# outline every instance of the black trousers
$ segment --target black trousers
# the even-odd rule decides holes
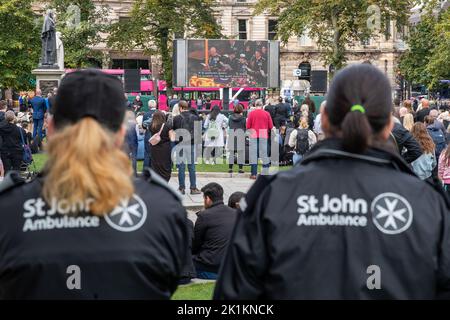
[[[5,174],[9,171],[20,171],[23,155],[22,153],[14,152],[1,152],[1,157],[3,164],[5,172]]]

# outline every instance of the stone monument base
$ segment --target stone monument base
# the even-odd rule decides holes
[[[36,89],[40,89],[42,92],[42,97],[46,97],[49,92],[52,92],[53,88],[58,87],[62,78],[66,71],[58,69],[43,68],[33,69],[32,74],[36,75]]]

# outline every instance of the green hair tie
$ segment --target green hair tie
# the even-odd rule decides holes
[[[352,106],[350,111],[352,111],[350,112],[356,111],[360,112],[364,114],[365,113],[365,109],[362,105],[356,104],[358,105],[354,105]]]

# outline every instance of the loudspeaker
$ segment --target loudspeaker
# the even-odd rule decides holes
[[[228,111],[229,109],[230,100],[229,97],[229,92],[230,88],[223,88],[223,109],[224,111]]]
[[[140,92],[141,90],[141,84],[140,86],[141,78],[140,69],[125,69],[124,72],[124,90],[127,92]]]
[[[310,91],[315,92],[327,92],[327,73],[329,73],[325,70],[317,70],[315,71],[311,71],[311,84]]]

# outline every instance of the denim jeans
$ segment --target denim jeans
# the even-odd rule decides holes
[[[250,138],[250,153],[251,173],[252,177],[257,175],[258,162],[258,158],[262,158],[263,166],[262,174],[268,174],[268,169],[270,166],[270,158],[268,154],[268,139],[262,138]]]
[[[41,141],[42,141],[43,135],[42,131],[44,120],[45,119],[33,119],[33,139],[35,139],[36,135],[39,135]]]
[[[129,157],[132,163],[132,167],[134,172],[135,177],[137,174],[137,150],[134,150],[129,153]]]
[[[182,189],[186,189],[185,182],[185,168],[187,163],[189,173],[190,189],[196,189],[196,180],[195,159],[196,161],[195,154],[195,145],[190,145],[181,147],[183,152],[177,155],[177,161],[179,188]]]
[[[150,143],[148,142],[151,137],[151,133],[148,131],[146,131],[144,138],[144,158],[143,167],[146,168],[150,168],[151,166],[151,150]]]
[[[201,271],[197,269],[196,274],[197,272],[197,278],[199,279],[212,280],[216,280],[219,274],[205,271]]]
[[[293,164],[294,166],[302,160],[303,156],[299,154],[295,153],[293,155]]]

